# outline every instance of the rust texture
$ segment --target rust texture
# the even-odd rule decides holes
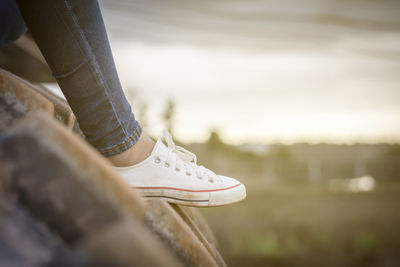
[[[0,92],[4,94],[6,93],[13,95],[30,111],[42,110],[50,114],[54,114],[54,107],[52,103],[47,99],[43,96],[33,90],[32,89],[33,85],[2,69],[0,69]]]
[[[200,215],[195,208],[186,207],[178,205],[173,204],[171,205],[174,209],[186,223],[190,227],[193,232],[199,239],[208,251],[214,258],[219,267],[223,267],[227,266],[225,262],[216,247],[216,243],[209,242],[209,240],[213,240],[215,242],[215,238],[208,226]],[[200,228],[199,225],[204,229],[208,229],[208,233],[209,237],[207,238],[204,233]]]
[[[180,209],[183,213],[184,211],[185,216],[189,217],[194,224],[199,228],[200,232],[204,235],[208,242],[212,244],[214,247],[218,248],[218,243],[216,238],[213,232],[204,218],[199,211],[198,208],[187,206],[178,205],[174,205],[174,208],[177,210],[178,214]]]
[[[44,223],[38,220],[24,207],[17,203],[14,199],[0,196],[0,231],[1,249],[0,266],[73,266],[77,267],[82,266],[93,266],[80,253],[64,244],[56,234],[52,233]]]
[[[66,155],[80,171],[86,177],[92,181],[95,187],[110,198],[115,203],[136,218],[143,218],[144,215],[145,205],[143,201],[135,191],[129,188],[119,175],[112,169],[108,161],[104,158],[93,148],[83,140],[75,135],[54,119],[50,117],[47,114],[40,112],[28,115],[19,122],[10,132],[10,134],[19,134],[23,133],[35,136],[42,142],[46,142],[52,145],[54,149],[58,149]]]
[[[79,250],[89,262],[91,266],[180,266],[179,261],[169,254],[167,247],[157,241],[144,224],[140,213],[129,213],[120,202],[116,202],[107,192],[109,188],[99,186],[99,180],[88,177],[91,173],[86,172],[75,161],[76,159],[64,152],[54,140],[35,134],[25,127],[29,125],[23,120],[17,124],[17,128],[2,133],[0,140],[0,158],[1,166],[8,166],[0,169],[6,173],[0,177],[1,182],[8,176],[5,182],[9,184],[4,192],[15,194],[17,202],[28,209],[35,217],[47,225],[52,232],[57,233],[66,244]],[[26,259],[47,262],[52,258],[52,247],[46,248],[48,255],[42,259],[39,255]],[[29,252],[23,248],[17,248],[11,248],[23,255],[14,260],[24,260],[23,254]],[[31,121],[38,122],[41,118],[34,115],[28,117]],[[11,236],[11,242],[20,243]],[[57,131],[48,127],[46,131]],[[131,207],[138,203],[130,203]],[[46,122],[46,126],[52,125]]]
[[[199,239],[170,205],[164,200],[156,200],[148,200],[148,207],[145,218],[147,225],[169,246],[173,249],[178,257],[188,266],[218,266],[215,260]]]
[[[58,120],[62,122],[64,124],[69,128],[73,128],[73,127],[75,123],[76,119],[71,109],[66,101],[52,92],[48,89],[40,84],[34,84],[32,88],[34,90],[51,101],[54,106],[54,117]]]
[[[5,231],[0,231],[0,235],[10,249],[16,253],[12,261],[26,265],[35,260],[40,265],[66,263],[75,266],[183,266],[227,266],[217,250],[217,242],[211,230],[197,209],[170,204],[163,200],[152,200],[144,201],[135,190],[131,189],[112,168],[107,160],[79,136],[79,126],[67,102],[40,85],[34,85],[0,68],[0,191],[3,205],[0,205],[0,224],[6,227],[0,229],[11,229],[11,219],[15,220],[14,236]],[[36,245],[37,254],[31,256],[26,248]],[[18,235],[21,231],[29,235],[22,241]],[[35,231],[42,231],[41,238],[37,238]]]
[[[102,193],[98,190],[91,180],[87,178],[67,155],[49,143],[27,133],[22,132],[12,134],[4,133],[0,141],[0,162],[8,167],[9,183],[8,187],[16,194],[19,203],[25,206],[38,218],[46,223],[53,231],[58,233],[66,243],[74,244],[89,236],[94,234],[111,224],[123,219],[125,214]]]
[[[25,106],[16,98],[14,94],[6,92],[0,92],[0,131],[3,131],[10,127],[13,123],[26,114],[27,110]]]
[[[168,249],[153,236],[145,226],[135,221],[125,221],[105,230],[87,240],[80,246],[82,250],[87,251],[91,261],[96,261],[108,266],[132,266],[145,267],[152,266],[181,267],[183,266],[178,259],[173,256]]]

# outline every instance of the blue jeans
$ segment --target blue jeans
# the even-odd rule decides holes
[[[23,18],[28,28],[43,54],[68,102],[71,107],[88,142],[94,146],[103,156],[110,156],[118,154],[132,147],[140,137],[142,130],[134,115],[122,89],[117,73],[101,13],[97,0],[18,0],[18,5]]]
[[[20,13],[16,1],[14,0],[1,0],[0,3],[0,47],[4,46],[18,39],[22,34],[26,32],[26,26]]]

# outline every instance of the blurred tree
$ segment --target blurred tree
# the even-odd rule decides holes
[[[208,145],[212,148],[220,148],[224,146],[224,144],[221,139],[218,130],[214,128],[210,131],[210,135],[208,141],[207,140]]]
[[[163,121],[165,125],[165,128],[170,132],[173,137],[174,135],[174,128],[173,130],[174,124],[175,107],[175,103],[172,98],[168,99],[167,104],[163,113],[162,116]]]

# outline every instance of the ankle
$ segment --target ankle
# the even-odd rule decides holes
[[[149,157],[153,149],[155,144],[153,140],[148,136],[146,134],[142,133],[137,143],[127,150],[121,153],[107,158],[111,163],[113,165],[117,167],[122,167],[131,166],[139,163]]]

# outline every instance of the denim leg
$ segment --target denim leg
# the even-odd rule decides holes
[[[6,46],[8,44],[13,42],[19,38],[20,36],[24,34],[27,29],[23,19],[18,8],[17,4],[15,0],[1,0],[0,3],[0,47]]]
[[[88,141],[101,153],[106,156],[118,154],[128,149],[136,143],[142,131],[140,125],[135,119],[134,115],[121,87],[113,59],[99,5],[96,0],[18,0],[19,7],[27,25],[50,67],[68,102],[77,118],[79,124]]]

